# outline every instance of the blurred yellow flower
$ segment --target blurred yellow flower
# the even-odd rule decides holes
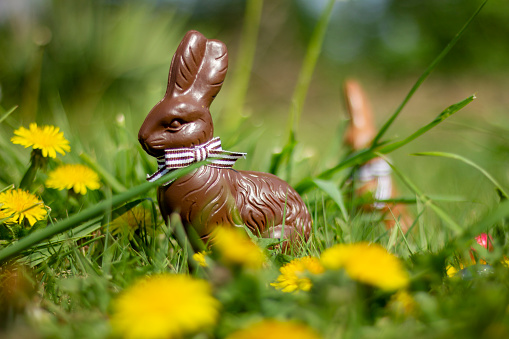
[[[237,331],[229,335],[226,339],[280,339],[284,338],[301,339],[319,339],[320,337],[314,330],[307,326],[293,322],[287,321],[269,320],[266,320],[256,323],[242,330]]]
[[[206,262],[206,255],[205,257],[206,252],[202,252],[204,251],[193,254],[193,258],[199,265],[200,266],[204,267],[208,267],[208,265]]]
[[[446,268],[446,273],[448,277],[452,277],[455,276],[458,271],[458,269],[451,265],[448,265]]]
[[[456,267],[452,265],[447,265],[446,269],[446,273],[449,278],[453,277],[457,274],[459,270],[461,270],[465,268],[465,266],[463,263],[459,263],[459,269]],[[475,262],[474,263],[475,265]]]
[[[381,245],[362,242],[351,244],[338,244],[324,251],[321,256],[321,262],[325,268],[335,270],[344,268],[349,277],[355,280],[378,287],[385,290],[396,290],[406,287],[409,283],[409,278],[400,261],[397,257],[389,253]]]
[[[225,264],[238,265],[250,268],[261,268],[266,260],[265,256],[262,250],[253,242],[249,238],[244,232],[234,228],[222,227],[218,227],[212,235],[212,249],[218,252],[220,258]]]
[[[414,313],[417,307],[417,303],[409,292],[405,290],[400,290],[394,294],[391,298],[389,302],[389,307],[393,309],[397,314],[406,315],[410,315]]]
[[[36,123],[31,123],[28,129],[21,127],[14,131],[15,136],[11,138],[11,142],[15,144],[20,144],[26,148],[31,146],[35,149],[40,149],[44,157],[56,158],[56,152],[57,152],[63,155],[71,150],[70,149],[69,141],[64,138],[63,132],[59,132],[59,128],[54,126],[46,126],[38,127]]]
[[[178,274],[162,274],[140,280],[121,293],[113,302],[113,314],[110,320],[114,333],[124,338],[133,339],[179,338],[186,334],[196,333],[215,324],[219,315],[218,309],[221,304],[211,295],[211,287],[206,281],[194,278],[188,275]]]
[[[9,218],[5,221],[9,222],[21,224],[26,217],[31,227],[38,221],[46,218],[47,212],[42,201],[38,199],[35,195],[21,189],[12,189],[7,191],[0,193],[0,219]]]
[[[1,202],[0,204],[0,223],[5,222],[3,221],[7,221],[5,220],[11,217],[9,216],[13,213],[9,214],[5,212],[1,209],[2,207]]]
[[[148,235],[153,235],[153,227],[151,227],[151,213],[147,209],[140,205],[137,205],[115,219],[110,223],[109,228],[112,234],[116,235],[118,234],[122,234],[126,236],[131,240],[133,237],[136,230],[144,228]]]
[[[87,188],[94,191],[100,187],[99,177],[96,172],[84,165],[78,164],[66,164],[60,166],[48,174],[48,178],[45,185],[50,188],[54,188],[59,190],[70,189],[72,188],[75,192],[83,195],[87,193]]]
[[[309,291],[312,286],[311,280],[306,276],[310,274],[318,274],[323,273],[324,269],[318,258],[306,256],[308,257],[304,257],[295,259],[280,268],[281,275],[277,278],[276,282],[269,284],[272,286],[285,292],[292,292],[300,290]]]

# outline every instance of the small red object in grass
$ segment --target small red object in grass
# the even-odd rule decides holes
[[[477,243],[490,251],[493,251],[493,245],[492,247],[493,241],[492,237],[487,235],[486,233],[483,233],[475,237],[475,239],[477,242]],[[489,241],[488,239],[489,236]]]
[[[476,242],[481,246],[485,248],[489,251],[493,251],[493,240],[491,236],[485,233],[481,233],[481,234],[475,237]],[[473,253],[477,251],[472,247],[471,246],[470,254],[472,261],[476,262],[476,255]]]

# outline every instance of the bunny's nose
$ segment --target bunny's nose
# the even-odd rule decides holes
[[[138,140],[142,147],[146,150],[149,148],[148,141],[150,137],[150,133],[147,133],[140,130],[140,131],[138,135]]]
[[[138,141],[141,142],[139,143],[143,145],[143,144],[146,139],[146,135],[143,135],[146,133],[143,133],[140,129],[138,136]]]
[[[141,130],[140,133],[138,135],[138,140],[140,144],[145,151],[148,149],[148,146],[146,142],[147,138],[147,136],[142,133],[141,134]]]

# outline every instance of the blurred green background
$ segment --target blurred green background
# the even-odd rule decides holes
[[[227,108],[235,89],[230,85],[240,58],[246,1],[216,0],[132,1],[66,0],[1,0],[0,5],[0,105],[4,111],[19,106],[2,124],[1,131],[7,137],[21,125],[27,126],[32,121],[60,126],[71,141],[104,163],[116,152],[117,143],[109,143],[105,135],[113,133],[111,126],[122,123],[129,132],[127,147],[137,147],[137,131],[150,108],[163,97],[171,57],[184,33],[190,29],[200,30],[206,37],[222,40],[229,48],[230,67],[224,88],[212,106],[217,136],[229,135]],[[300,145],[296,157],[309,158],[306,175],[335,164],[340,157],[342,132],[347,123],[340,89],[345,78],[354,77],[362,83],[371,99],[379,126],[392,114],[418,77],[454,36],[482,3],[476,0],[357,0],[337,1],[307,98],[297,136]],[[455,152],[475,161],[490,172],[506,187],[509,179],[507,175],[509,84],[509,1],[489,1],[461,39],[418,91],[387,134],[387,138],[404,137],[431,120],[448,106],[476,92],[477,100],[455,116],[415,142],[391,155],[396,165],[426,193],[465,196],[471,205],[488,204],[496,198],[492,188],[481,174],[461,163],[445,159],[410,157],[410,153],[420,151],[438,151]],[[259,21],[258,38],[245,101],[236,113],[244,118],[243,127],[260,140],[249,161],[250,169],[267,171],[270,154],[285,144],[290,102],[309,39],[326,1],[264,1]],[[457,208],[461,218],[472,219],[471,210],[462,203]],[[241,140],[235,150],[243,151]]]

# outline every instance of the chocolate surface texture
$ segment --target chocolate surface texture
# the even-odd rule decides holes
[[[202,239],[207,239],[216,227],[241,226],[245,224],[251,231],[264,237],[285,238],[295,242],[308,237],[311,229],[311,217],[304,203],[298,193],[284,181],[272,174],[248,171],[237,171],[232,168],[220,168],[209,165],[205,165],[167,185],[158,187],[158,201],[161,212],[166,222],[169,215],[175,212],[179,213],[183,222],[186,227],[193,227]],[[152,108],[140,129],[138,139],[144,150],[153,157],[163,157],[166,149],[187,148],[194,148],[213,139],[213,125],[209,107],[221,88],[228,68],[228,54],[225,44],[217,40],[208,39],[196,31],[188,31],[178,48],[171,63],[166,93],[163,99]]]

